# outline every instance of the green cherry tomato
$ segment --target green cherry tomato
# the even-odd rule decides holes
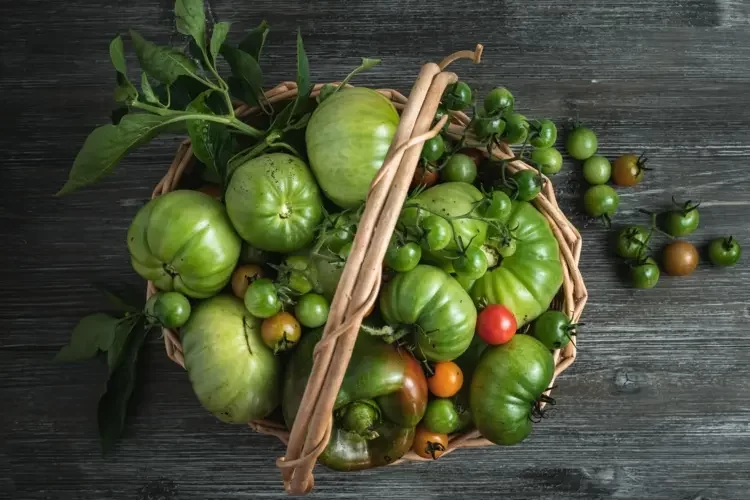
[[[649,230],[641,226],[631,226],[623,229],[618,233],[616,241],[616,252],[620,257],[631,260],[639,260],[648,250],[648,242],[650,238]]]
[[[508,114],[513,112],[514,104],[514,98],[511,92],[507,89],[503,87],[494,88],[485,98],[484,103],[484,110],[488,115],[503,114]]]
[[[585,180],[592,185],[598,185],[607,183],[611,176],[611,165],[608,159],[603,156],[598,155],[594,155],[585,160],[583,167],[583,175]]]
[[[327,299],[321,295],[314,293],[308,293],[300,297],[295,307],[295,316],[302,325],[308,328],[316,328],[325,324],[327,320],[329,312],[329,303]]]
[[[602,216],[611,217],[616,211],[619,205],[619,197],[616,191],[610,185],[598,185],[588,188],[584,195],[584,208],[589,215],[597,217]]]
[[[656,261],[652,258],[648,258],[643,262],[632,267],[631,268],[631,278],[634,287],[640,289],[648,289],[652,288],[657,284],[660,277],[660,271]]]
[[[516,196],[519,201],[532,201],[541,192],[542,186],[542,179],[536,170],[530,169],[524,169],[515,173],[512,177],[516,184]]]
[[[343,261],[347,260],[352,250],[353,246],[353,242],[350,242],[341,247],[342,248],[338,251],[338,255]]]
[[[548,147],[546,148],[538,148],[533,151],[531,155],[531,160],[538,165],[542,173],[549,175],[554,174],[560,171],[562,167],[563,160],[562,156],[558,150],[552,147]]]
[[[433,124],[437,124],[443,117],[447,115],[449,117],[442,129],[443,131],[447,130],[451,122],[449,113],[447,109],[442,104],[438,106],[433,123]]]
[[[484,252],[479,248],[470,246],[453,262],[454,268],[457,274],[462,275],[469,279],[478,279],[486,273],[488,266],[488,261]]]
[[[445,143],[442,135],[438,134],[438,135],[428,140],[424,143],[421,155],[423,159],[429,162],[436,162],[442,157],[445,152]]]
[[[548,310],[539,317],[533,324],[532,335],[538,340],[551,350],[564,348],[571,341],[571,337],[576,335],[576,326],[563,312],[552,310]]]
[[[298,294],[306,294],[312,290],[313,286],[309,279],[304,272],[295,270],[294,270],[289,273],[288,284],[289,288],[293,291]]]
[[[735,265],[739,260],[741,256],[741,246],[732,236],[713,239],[709,245],[708,252],[709,260],[715,265],[726,267]]]
[[[426,249],[436,251],[441,250],[450,244],[453,237],[453,230],[449,221],[442,217],[435,215],[430,215],[422,221],[422,227],[424,231],[423,242]]]
[[[531,145],[537,148],[547,148],[553,146],[557,138],[557,130],[555,125],[551,120],[543,119],[536,123],[529,142]]]
[[[473,127],[476,134],[479,139],[482,140],[488,139],[493,136],[501,135],[506,128],[506,122],[501,116],[495,115],[497,116],[480,116],[475,119],[473,123]]]
[[[514,238],[508,238],[502,240],[497,247],[498,252],[502,258],[506,258],[510,257],[516,252],[517,246],[517,240]]]
[[[506,119],[506,124],[503,136],[506,141],[510,144],[522,144],[526,139],[529,132],[529,124],[525,116],[518,113],[511,113]]]
[[[166,292],[160,294],[153,307],[154,313],[160,324],[167,328],[177,328],[185,324],[189,318],[191,311],[191,306],[189,300],[182,294],[178,292]]]
[[[449,434],[456,431],[460,422],[459,415],[451,399],[440,398],[429,401],[423,418],[423,422],[425,426],[429,431],[442,434]]]
[[[512,207],[512,203],[510,197],[504,191],[493,191],[489,198],[489,202],[485,211],[483,212],[485,217],[503,222],[507,220],[510,215]]]
[[[668,211],[664,220],[664,230],[669,234],[676,237],[682,237],[690,234],[698,228],[700,220],[700,215],[698,209],[698,204],[693,204],[690,200],[685,203],[681,204],[679,208]]]
[[[455,111],[462,110],[469,106],[472,101],[472,91],[468,84],[462,81],[459,81],[448,86],[442,98],[442,102],[447,109]]]
[[[385,261],[387,266],[397,272],[407,272],[417,266],[421,258],[422,250],[418,243],[410,242],[400,246],[390,244],[386,252]]]
[[[254,317],[263,319],[271,317],[281,310],[281,304],[274,284],[270,279],[262,278],[254,281],[250,284],[245,294],[244,299],[245,306],[250,313]]]
[[[597,138],[594,132],[590,129],[586,127],[576,127],[568,136],[566,142],[566,148],[569,155],[578,160],[585,160],[591,157],[596,151],[598,146],[597,142]]]
[[[440,174],[443,182],[460,182],[473,183],[477,176],[477,168],[476,164],[472,158],[462,153],[456,153],[449,158],[442,170]]]

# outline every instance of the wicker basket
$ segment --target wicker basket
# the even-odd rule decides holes
[[[303,418],[297,418],[290,432],[283,423],[267,420],[250,422],[249,426],[257,431],[278,437],[287,447],[287,454],[277,460],[288,494],[303,494],[311,490],[314,484],[312,469],[327,443],[332,429],[332,409],[353,349],[359,327],[367,311],[376,301],[380,285],[383,258],[418,162],[423,142],[439,133],[444,121],[430,128],[445,87],[458,80],[456,74],[443,70],[452,62],[465,57],[479,63],[483,46],[478,45],[474,51],[462,51],[451,55],[438,64],[428,63],[423,66],[408,99],[396,90],[380,89],[380,93],[390,99],[401,114],[400,123],[383,166],[372,183],[358,230],[333,301],[324,333],[314,352],[314,364],[298,413]],[[552,306],[562,311],[574,321],[578,321],[587,299],[587,292],[578,268],[582,242],[580,234],[559,209],[551,182],[546,179],[543,191],[532,203],[547,218],[560,246],[564,285]],[[191,144],[187,139],[180,146],[169,170],[153,191],[152,198],[176,189],[193,160]],[[476,447],[492,445],[476,429],[451,436],[446,454],[462,447]],[[572,364],[576,356],[576,338],[564,348],[554,353],[555,378]],[[164,329],[164,338],[167,355],[184,368],[184,361],[178,331]],[[294,99],[298,93],[295,82],[284,82],[265,93],[271,103]],[[458,138],[471,120],[464,113],[455,113],[447,133]],[[244,118],[257,114],[259,110],[240,103],[236,110],[237,115]],[[494,156],[504,159],[515,157],[509,146],[503,145],[492,152]],[[533,167],[521,161],[512,161],[507,167],[512,172]],[[408,460],[426,460],[410,452],[393,464]],[[146,290],[149,297],[157,291],[150,281]],[[317,96],[323,84],[314,86],[312,97]]]

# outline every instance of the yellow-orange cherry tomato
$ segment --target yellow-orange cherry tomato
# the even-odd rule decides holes
[[[231,282],[232,291],[234,295],[242,299],[244,299],[245,294],[250,284],[257,279],[263,277],[262,269],[258,266],[253,264],[249,264],[245,265],[242,265],[236,268],[232,275]]]
[[[463,382],[463,374],[461,368],[455,363],[451,361],[438,362],[434,366],[434,374],[428,378],[428,386],[431,393],[436,396],[442,398],[448,398],[454,396],[461,389]]]
[[[448,445],[448,434],[433,433],[421,425],[416,428],[414,441],[412,447],[413,451],[419,456],[423,458],[436,459],[443,455],[447,449]]]

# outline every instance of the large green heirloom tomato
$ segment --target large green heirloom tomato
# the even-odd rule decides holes
[[[477,317],[477,313],[469,295],[457,280],[439,268],[422,264],[405,273],[399,273],[385,288],[380,297],[380,309],[385,321],[398,329],[405,328],[412,333],[415,355],[422,356],[431,361],[453,360],[459,356],[468,348],[473,336]]]
[[[427,251],[428,256],[440,263],[448,258],[456,256],[459,249],[455,239],[460,239],[463,246],[473,246],[480,247],[485,242],[487,234],[487,224],[483,221],[475,219],[479,216],[478,202],[484,198],[483,194],[473,185],[462,182],[450,182],[439,184],[408,200],[407,205],[417,205],[425,210],[413,206],[403,209],[399,222],[409,230],[415,228],[430,215],[436,215],[449,218],[453,230],[454,236],[446,247],[439,251]]]
[[[399,123],[399,115],[390,100],[373,90],[365,88],[344,88],[322,102],[312,114],[306,130],[306,144],[312,170],[326,196],[342,208],[353,208],[362,204],[365,200],[371,183],[383,163]]]
[[[174,290],[194,298],[205,298],[215,294],[227,284],[239,258],[241,241],[231,224],[223,205],[209,195],[197,191],[177,190],[155,198],[139,210],[128,229],[127,244],[133,269],[144,279],[153,281],[157,288],[166,291]]]
[[[386,465],[399,459],[411,448],[416,426],[424,415],[428,398],[427,382],[420,363],[409,353],[361,331],[356,341],[348,367],[334,404],[333,429],[329,442],[319,459],[321,463],[334,470],[351,471]],[[322,334],[322,329],[307,332],[293,352],[285,373],[282,407],[285,424],[291,429],[299,408],[312,369],[314,349]]]
[[[562,283],[562,268],[558,243],[545,217],[530,204],[526,202],[514,201],[507,225],[512,228],[516,243],[515,250],[505,256],[499,266],[492,270],[476,281],[471,290],[472,297],[476,303],[501,304],[509,308],[514,314],[519,328],[533,320],[549,308]]]
[[[302,249],[312,242],[315,229],[322,219],[323,214],[322,199],[315,180],[306,164],[298,158],[284,153],[272,153],[255,158],[240,166],[233,174],[225,195],[228,215],[241,237],[253,246],[265,251],[288,253]]]
[[[252,317],[238,298],[228,295],[218,295],[202,302],[193,311],[187,323],[181,328],[180,333],[186,369],[194,391],[201,404],[220,420],[228,423],[245,424],[252,420],[263,418],[278,406],[280,399],[280,383],[282,368],[279,360],[264,343],[261,334],[261,320]]]
[[[483,436],[497,445],[511,445],[519,443],[531,433],[533,411],[542,394],[549,388],[554,372],[554,362],[551,352],[539,341],[528,335],[516,335],[508,342],[501,345],[487,347],[482,355],[471,380],[470,393],[470,405],[474,423]]]

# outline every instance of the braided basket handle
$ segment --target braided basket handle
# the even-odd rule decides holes
[[[458,81],[454,73],[442,71],[450,64],[459,59],[468,58],[479,63],[483,47],[478,44],[474,51],[461,51],[447,57],[440,64],[428,63],[423,66],[410,94],[385,161],[371,184],[362,218],[333,300],[323,335],[313,354],[313,367],[294,423],[291,429],[286,456],[277,459],[277,466],[281,469],[286,491],[290,494],[304,494],[310,491],[314,484],[312,471],[319,455],[323,452],[331,436],[333,406],[347,368],[362,320],[370,307],[374,305],[379,293],[383,259],[414,174],[424,141],[438,134],[447,120],[447,116],[430,129],[442,95],[447,86]]]

